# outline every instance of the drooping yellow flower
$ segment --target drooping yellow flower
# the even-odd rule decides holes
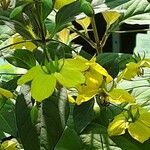
[[[118,83],[121,79],[130,80],[136,76],[139,76],[143,74],[142,72],[142,68],[146,67],[149,68],[150,68],[150,59],[145,59],[141,60],[139,62],[135,63],[136,62],[131,62],[127,64],[126,63],[126,67],[121,73],[117,79]]]
[[[89,67],[87,71],[86,69],[84,76],[85,74],[85,83],[83,84],[81,84],[76,87],[78,91],[78,95],[76,99],[76,103],[79,105],[83,102],[85,102],[89,100],[93,97],[98,93],[100,87],[101,87],[103,80],[106,80],[106,83],[108,83],[112,81],[112,78],[104,68],[94,61],[96,61],[95,57],[94,59],[93,57],[91,60],[86,62],[86,63],[88,66]]]
[[[66,5],[71,3],[77,0],[55,0],[54,8],[59,9]]]
[[[17,150],[18,149],[17,146],[18,145],[17,141],[13,140],[7,140],[3,142],[0,146],[0,150]]]
[[[109,124],[108,128],[108,132],[109,136],[115,136],[124,134],[126,129],[127,129],[130,135],[136,140],[142,143],[149,139],[150,137],[150,112],[149,112],[142,108],[138,107],[136,108],[131,109],[130,114],[126,112],[124,112],[116,116],[113,121]]]
[[[47,69],[45,66],[41,66],[39,65],[32,68],[24,75],[18,80],[18,84],[21,85],[30,81],[32,81],[31,84],[31,94],[32,96],[35,100],[40,102],[45,99],[49,97],[54,91],[57,82],[64,86],[64,87],[69,88],[75,87],[79,84],[81,84],[85,82],[85,78],[82,72],[86,70],[87,68],[84,58],[80,57],[76,57],[73,59],[67,59],[63,60],[63,59],[58,60],[57,64],[55,61],[49,63],[49,65],[53,67],[51,67]]]

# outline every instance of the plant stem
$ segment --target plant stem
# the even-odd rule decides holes
[[[91,47],[95,48],[96,46],[96,44],[89,38],[85,35],[80,32],[74,28],[68,28],[72,31],[75,32],[79,35],[86,41],[91,45]]]
[[[93,29],[94,39],[95,37],[96,47],[95,48],[98,54],[103,52],[102,51],[102,50],[100,42],[98,33],[95,20],[95,16],[91,17],[91,24]]]

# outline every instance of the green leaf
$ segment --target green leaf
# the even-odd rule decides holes
[[[105,128],[105,127],[101,125],[96,123],[93,123],[89,125],[86,129],[80,136],[82,140],[84,149],[89,150],[100,150],[104,149],[109,150],[122,150],[108,137],[107,132],[107,128]]]
[[[150,5],[148,1],[146,0],[132,0],[127,3],[122,5],[121,8],[121,9],[125,9],[126,10],[123,16],[121,17],[120,24],[124,23],[133,24],[150,24]]]
[[[30,114],[32,106],[33,106],[29,92],[30,89],[26,86],[20,91],[24,94],[18,96],[16,106],[16,114],[18,133],[21,141],[23,145],[24,149],[31,150],[42,150],[40,149],[49,150],[54,149],[55,146],[59,140],[65,128],[66,124],[69,114],[69,107],[67,99],[67,94],[65,89],[61,89],[53,94],[50,98],[44,101],[39,105],[38,106],[38,115],[37,124],[32,124],[32,119]]]
[[[28,50],[24,49],[18,49],[14,51],[14,53],[7,57],[6,58],[7,61],[11,64],[17,67],[28,69],[29,69],[36,65],[36,61],[34,57],[33,53]]]
[[[10,15],[10,18],[14,18],[21,14],[23,10],[23,9],[25,6],[26,5],[23,5],[19,6],[14,9],[13,10]]]
[[[49,52],[51,57],[52,57],[53,61],[54,59],[55,61],[56,55],[58,59],[64,58],[68,58],[72,56],[72,53],[73,49],[69,46],[68,46],[65,44],[58,41],[51,40],[48,44],[47,46],[48,52]]]
[[[72,21],[76,20],[75,19],[75,15],[76,16],[81,13],[80,7],[80,3],[81,2],[78,1],[74,2],[61,8],[56,15],[56,23],[55,32],[57,32],[63,29],[66,25]]]
[[[56,79],[54,75],[52,74],[40,73],[42,74],[37,75],[33,80],[31,86],[31,94],[34,99],[39,102],[40,102],[45,99],[52,95],[53,91],[54,92],[56,84]]]
[[[53,8],[53,0],[42,0],[42,5],[43,3],[42,8],[43,19],[47,19],[45,18],[49,15]]]
[[[96,60],[97,62],[98,63],[104,67],[112,77],[116,77],[118,75],[119,71],[125,68],[126,67],[126,63],[130,60],[132,55],[130,54],[113,53],[112,53],[102,53],[104,54],[100,54],[98,55]]]
[[[94,118],[94,109],[93,111],[94,104],[94,100],[90,100],[90,101],[83,103],[81,104],[83,105],[75,105],[73,113],[74,125],[77,132],[80,133],[89,125]]]
[[[24,149],[31,150],[35,149],[36,150],[40,150],[40,145],[36,128],[32,123],[30,113],[32,105],[31,98],[26,90],[30,90],[28,88],[26,89],[24,87],[24,95],[22,94],[17,97],[16,104],[16,114],[17,126],[19,137],[24,148]]]
[[[13,102],[9,100],[5,99],[0,99],[0,141],[2,137],[3,139],[4,137],[4,135],[2,135],[6,133],[11,135],[15,137],[16,137],[17,133],[16,120],[15,113],[14,109],[15,109]],[[6,134],[5,137],[7,136]]]
[[[94,8],[95,12],[97,13],[102,12],[109,9],[112,9],[129,1],[131,0],[122,0],[124,1],[118,0],[93,0],[93,3],[92,1]]]
[[[67,95],[66,90],[62,88],[63,89],[61,89],[53,94],[50,98],[42,102],[42,115],[40,119],[39,117],[39,121],[40,123],[38,124],[41,129],[41,135],[39,135],[41,145],[41,149],[52,150],[58,142],[62,135],[66,125],[67,119],[68,121],[69,111],[69,107],[67,99]]]
[[[82,150],[81,141],[81,139],[80,138],[74,130],[67,127],[66,127],[62,135],[62,136],[58,142],[54,150]]]

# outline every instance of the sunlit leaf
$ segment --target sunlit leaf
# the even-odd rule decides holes
[[[85,79],[84,75],[80,72],[76,70],[65,69],[65,68],[61,70],[60,73],[57,73],[56,71],[55,76],[59,82],[60,83],[66,87],[74,87],[78,85],[79,84],[84,83]]]
[[[109,92],[109,98],[110,102],[116,103],[119,104],[124,102],[133,103],[135,102],[135,98],[131,95],[125,90],[121,89],[113,89],[113,90]]]
[[[17,83],[20,85],[21,85],[30,81],[34,79],[38,74],[42,72],[41,66],[36,66],[32,68],[26,73],[26,74],[21,76],[21,79],[20,77]]]
[[[0,98],[6,97],[7,98],[12,98],[13,96],[13,94],[9,91],[5,89],[1,88],[0,89]]]
[[[56,0],[55,3],[54,7],[57,9],[61,9],[60,8],[73,2],[77,0],[62,0],[64,1],[60,0]]]
[[[31,92],[32,96],[35,100],[40,102],[45,99],[49,97],[54,91],[56,84],[56,79],[54,75],[53,74],[51,75],[46,74],[42,73],[44,74],[40,74],[35,77],[32,82],[31,88]]]

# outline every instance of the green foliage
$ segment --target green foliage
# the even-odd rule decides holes
[[[6,60],[10,65],[0,65],[0,149],[9,148],[14,149],[17,144],[18,149],[31,150],[102,150],[106,149],[111,150],[127,150],[131,149],[136,150],[147,150],[150,146],[149,136],[150,130],[150,104],[149,100],[150,94],[150,79],[149,75],[150,63],[150,59],[144,57],[139,54],[135,55],[120,53],[105,53],[103,49],[109,36],[114,32],[123,33],[122,31],[116,31],[123,23],[136,24],[149,24],[150,3],[146,0],[74,0],[35,0],[15,1],[11,3],[6,0],[0,2],[0,56],[2,60]],[[102,13],[106,22],[106,30],[101,39],[97,31],[99,27],[95,21],[95,14],[99,12]],[[76,45],[73,40],[79,36],[95,49],[96,53],[92,55],[85,50],[82,44]],[[82,26],[81,30],[76,29],[75,22]],[[10,139],[11,137],[15,138],[15,143]],[[94,39],[90,37],[92,31]],[[145,132],[139,132],[142,128]],[[101,24],[101,19],[98,23]],[[123,31],[125,33],[130,31]]]

